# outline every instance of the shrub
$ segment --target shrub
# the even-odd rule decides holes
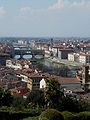
[[[64,119],[61,113],[58,111],[54,109],[48,109],[41,113],[40,117],[39,115],[39,120],[64,120]]]
[[[62,113],[62,114],[64,118],[64,120],[72,120],[77,117],[75,116],[77,115],[70,113],[72,112],[65,111],[63,112]]]
[[[37,113],[31,112],[32,113],[28,112],[21,112],[17,111],[19,112],[15,112],[11,111],[13,112],[5,111],[0,111],[0,120],[19,120],[29,117],[37,116]],[[30,119],[33,120],[39,120],[37,119]]]
[[[77,119],[75,120],[90,120],[90,112],[81,112],[77,115]]]
[[[77,114],[73,114],[69,112],[64,112],[62,113],[64,117],[64,120],[90,120],[90,112],[81,112]]]

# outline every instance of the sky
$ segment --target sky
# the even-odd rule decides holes
[[[90,37],[90,0],[0,0],[0,37],[23,37]]]

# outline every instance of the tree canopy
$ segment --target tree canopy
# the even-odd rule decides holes
[[[13,100],[13,98],[10,92],[9,91],[2,88],[0,88],[0,106],[10,106],[12,104]]]
[[[63,91],[59,83],[57,83],[59,82],[54,79],[49,79],[51,80],[47,80],[46,83],[46,87],[44,92],[45,94],[45,98],[46,106],[49,108],[56,108],[60,105],[60,101],[61,102],[64,95]]]

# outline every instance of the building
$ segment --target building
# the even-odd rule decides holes
[[[71,61],[75,61],[75,55],[73,53],[69,53],[68,56],[68,60]]]
[[[77,53],[69,53],[68,56],[68,60],[71,61],[79,62],[79,54]]]
[[[20,87],[16,88],[18,87],[8,90],[10,91],[12,95],[22,96],[23,98],[27,98],[27,97],[30,93],[29,89],[28,88]]]
[[[10,59],[10,55],[5,53],[0,53],[0,65],[6,66],[6,60],[9,59]]]
[[[79,62],[85,64],[90,64],[90,53],[80,53],[79,58]]]
[[[53,57],[58,57],[58,52],[59,48],[57,47],[53,47],[52,49]]]
[[[24,82],[27,84],[27,88],[31,91],[34,90],[39,90],[40,88],[40,81],[44,79],[47,79],[49,75],[46,73],[39,72],[35,70],[34,72],[32,69],[22,69],[24,70],[19,71],[21,70],[17,71],[17,72],[19,76],[22,80]]]
[[[16,71],[10,68],[5,67],[1,67],[0,70],[0,85],[3,87],[1,88],[10,89],[17,87],[22,87],[20,86],[25,87],[28,85],[26,83],[22,81],[20,77],[17,75]]]
[[[6,60],[6,67],[12,68],[16,70],[18,69],[22,69],[22,65],[19,63],[17,63],[11,60]]]
[[[90,66],[88,65],[84,65],[83,64],[82,69],[77,72],[77,76],[80,80],[80,81],[84,87],[84,88],[86,91],[90,91]]]
[[[66,48],[68,49],[59,49],[58,54],[58,58],[63,59],[68,59],[68,54],[74,52],[74,50],[72,49]]]
[[[90,51],[90,43],[86,44],[84,44],[80,46],[81,50],[81,51],[85,52]]]
[[[46,82],[43,78],[40,82],[40,89],[42,89],[46,87]]]
[[[67,77],[69,78],[63,77],[55,76],[50,78],[55,78],[55,80],[57,80],[62,88],[64,88],[65,92],[76,93],[80,93],[85,91],[83,90],[82,87],[80,80],[76,78],[71,78]],[[40,88],[42,89],[46,87],[46,80],[42,79],[40,82]]]
[[[25,68],[24,69],[26,68],[27,70],[32,63],[28,60],[18,60],[8,59],[10,60],[6,60],[6,67],[15,69],[16,70]]]

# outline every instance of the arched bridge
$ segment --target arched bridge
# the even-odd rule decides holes
[[[39,50],[35,49],[37,50],[31,49],[32,50],[28,49],[14,49],[14,55],[20,55],[20,58],[23,58],[24,55],[32,55],[32,59],[33,58],[37,55],[42,55],[44,58],[45,52],[44,50]]]

